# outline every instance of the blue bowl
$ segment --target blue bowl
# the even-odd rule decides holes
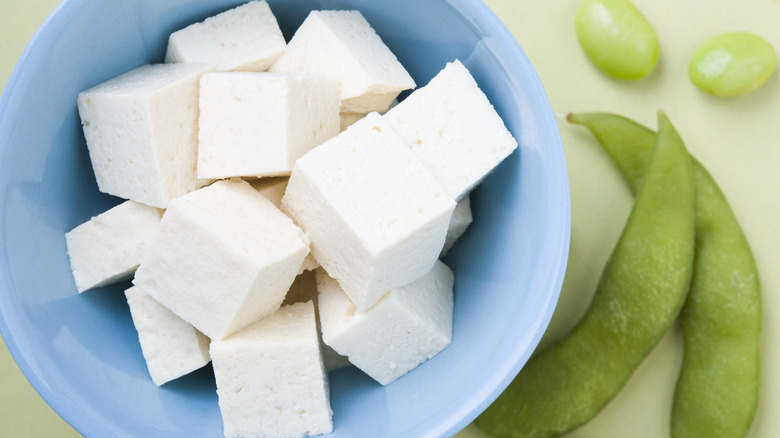
[[[0,332],[21,369],[42,397],[79,432],[88,437],[221,436],[222,426],[211,368],[207,367],[158,389],[148,375],[123,293],[126,283],[78,294],[71,277],[63,233],[122,201],[98,192],[76,110],[76,93],[144,63],[162,62],[169,33],[240,3],[233,0],[142,0],[123,2],[104,0],[64,0],[36,34],[18,64],[0,100]],[[286,36],[290,37],[311,9],[359,9],[418,82],[425,85],[448,61],[458,58],[468,67],[519,143],[519,147],[472,195],[474,223],[445,260],[456,272],[454,342],[440,354],[385,388],[352,367],[331,372],[334,437],[420,437],[453,435],[483,411],[511,381],[538,344],[556,305],[567,261],[570,226],[570,208],[566,168],[556,122],[540,81],[515,39],[483,2],[471,0],[311,0],[268,0]]]

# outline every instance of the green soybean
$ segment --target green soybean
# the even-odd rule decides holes
[[[777,61],[775,50],[766,40],[757,35],[747,32],[731,32],[717,35],[707,40],[698,47],[693,55],[689,65],[689,78],[699,88],[714,95],[725,97],[741,95],[750,92],[765,83],[775,70]]]
[[[553,437],[571,430],[592,418],[616,395],[636,368],[673,323],[684,301],[692,271],[694,244],[694,192],[688,155],[677,133],[664,116],[659,116],[662,128],[632,210],[621,235],[605,267],[593,299],[584,316],[566,336],[542,351],[537,352],[493,404],[476,420],[478,427],[490,435],[498,437]]]
[[[696,160],[692,159],[696,199],[696,252],[691,287],[680,318],[684,339],[685,353],[674,397],[671,428],[673,437],[715,437],[730,438],[745,437],[752,423],[758,403],[762,315],[759,276],[750,246],[726,198],[706,169]],[[570,122],[583,125],[593,133],[610,156],[633,191],[637,189],[645,166],[649,160],[656,132],[623,117],[606,113],[569,114]]]
[[[659,56],[659,44],[655,30],[631,2],[627,0],[582,0],[579,4],[575,17],[575,30],[580,45],[591,62],[603,72],[615,78],[631,80],[644,77],[651,73],[655,67]]]

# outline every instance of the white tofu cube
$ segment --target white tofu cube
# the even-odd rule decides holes
[[[152,380],[158,386],[187,374],[204,366],[210,361],[209,350],[210,341],[207,337],[159,303],[143,290],[134,286],[125,291],[133,322],[138,334],[140,345]]]
[[[316,271],[319,294],[319,309],[323,341],[337,352],[348,357],[350,362],[384,386],[388,384],[437,354],[451,343],[452,337],[454,275],[451,270],[441,262],[437,262],[431,271],[416,281],[390,291],[369,310],[359,311],[343,292],[338,283],[321,270]]]
[[[359,309],[364,310],[376,303],[386,291],[415,280],[430,270],[440,254],[455,202],[444,190],[428,170],[378,114],[372,112],[333,139],[316,148],[296,162],[281,205],[308,234],[312,241],[312,255],[338,281]]]
[[[196,188],[196,176],[198,121],[198,93],[200,76],[212,68],[201,64],[160,64],[142,66],[80,93],[78,97],[78,108],[99,191],[164,209],[169,201]]]
[[[466,195],[457,202],[455,209],[451,218],[446,237],[444,246],[442,251],[442,255],[446,254],[454,245],[459,238],[464,234],[468,227],[472,223],[473,218],[470,206],[470,196]]]
[[[332,432],[332,414],[330,406],[327,376],[324,372],[315,320],[313,302],[305,302],[281,307],[276,313],[223,340],[211,342],[211,355],[217,386],[217,391],[223,422],[225,437],[299,437]]]
[[[79,293],[94,288],[108,285],[131,278],[141,261],[143,254],[159,227],[162,210],[132,201],[126,201],[80,225],[65,234],[67,250],[76,287]]]
[[[274,312],[280,306],[308,251],[308,238],[293,222],[246,182],[222,180],[172,201],[163,216],[158,233],[148,249],[135,275],[134,284],[144,289],[158,301],[213,340],[221,339]]]
[[[464,65],[457,61],[450,63],[425,86],[415,91],[383,116],[435,175],[450,194],[459,200],[481,181],[504,159],[516,149],[518,144]]]
[[[198,63],[215,65],[217,71],[243,70],[248,71],[265,71],[285,52],[286,42],[275,17],[266,1],[251,1],[238,7],[231,9],[172,33],[169,38],[165,63]]]
[[[374,111],[381,112],[386,110],[393,100],[402,90],[415,88],[415,82],[359,11],[312,11],[298,29],[290,41],[284,54],[271,66],[270,71],[326,76],[338,80],[341,90],[341,111],[346,112],[368,113]]]
[[[219,72],[202,75],[200,92],[199,142],[197,170],[198,178],[224,178],[240,176],[268,176],[289,175],[295,161],[309,150],[338,134],[340,125],[338,95],[338,87],[328,79],[296,75],[243,72]]]

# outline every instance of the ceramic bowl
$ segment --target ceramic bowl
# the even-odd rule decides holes
[[[222,424],[210,366],[158,388],[148,375],[124,295],[125,283],[78,294],[72,280],[63,233],[122,201],[98,191],[75,105],[78,92],[142,64],[163,62],[169,33],[241,3],[233,0],[139,0],[120,2],[105,0],[65,0],[38,31],[14,70],[0,103],[0,333],[21,369],[40,395],[70,424],[86,437],[222,437]],[[468,67],[520,145],[472,194],[473,224],[445,260],[456,273],[453,343],[442,352],[385,388],[351,366],[330,373],[334,437],[418,437],[451,436],[469,423],[497,397],[529,358],[548,324],[559,295],[568,254],[570,207],[566,167],[556,121],[541,83],[517,41],[483,2],[471,0],[268,0],[288,40],[311,9],[359,9],[419,84],[424,85],[451,60],[459,59]]]

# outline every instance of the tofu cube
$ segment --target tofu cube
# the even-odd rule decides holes
[[[435,175],[450,194],[459,200],[478,184],[504,159],[516,149],[517,143],[466,67],[457,60],[449,64],[425,86],[415,91],[383,116]]]
[[[297,161],[289,181],[281,206],[306,232],[312,240],[312,255],[338,281],[359,310],[366,310],[379,300],[386,291],[418,279],[432,268],[443,246],[447,229],[455,203],[423,164],[378,114],[372,112],[333,139],[316,148]]]
[[[216,380],[220,411],[222,415],[225,437],[299,437],[332,432],[332,412],[330,406],[327,376],[323,368],[315,318],[313,302],[305,302],[281,307],[276,313],[223,340],[212,342],[210,351]]]
[[[98,287],[104,286],[131,278],[139,265],[143,255],[158,229],[162,213],[159,209],[132,201],[126,201],[80,225],[65,234],[67,250],[75,284],[79,293]]]
[[[169,37],[165,63],[199,63],[215,65],[217,71],[241,70],[246,71],[265,71],[285,52],[286,42],[275,17],[266,1],[251,1],[242,5],[216,15],[172,33]]]
[[[156,207],[165,208],[170,200],[196,189],[197,138],[198,128],[198,93],[200,76],[212,68],[201,64],[158,64],[139,67],[78,94],[78,109],[99,191]]]
[[[210,341],[207,337],[152,298],[149,294],[137,287],[133,286],[125,292],[130,311],[149,373],[154,383],[158,386],[187,374],[204,366],[210,361],[209,350]]]
[[[359,113],[384,112],[401,91],[414,88],[415,82],[390,50],[372,28],[359,11],[312,11],[298,29],[290,41],[284,54],[271,66],[270,71],[326,76],[338,80],[341,90],[341,111]]]
[[[280,306],[308,251],[308,238],[293,222],[246,182],[222,180],[172,201],[163,216],[158,233],[148,249],[135,275],[134,284],[142,288],[158,301],[213,340],[221,339],[274,312]]]
[[[437,262],[431,271],[414,282],[390,291],[374,306],[364,311],[359,311],[343,292],[338,283],[321,270],[316,271],[319,294],[319,309],[323,341],[337,352],[348,357],[350,362],[381,384],[387,385],[437,354],[451,343],[452,337],[454,275],[443,262]]]
[[[224,178],[240,176],[268,176],[289,175],[295,161],[311,149],[338,134],[340,126],[338,88],[331,80],[300,75],[242,72],[219,72],[204,75],[201,80],[200,97],[199,140],[197,171],[198,178]]]
[[[473,220],[472,212],[470,206],[470,196],[467,195],[457,202],[455,209],[451,218],[446,237],[444,246],[442,251],[442,255],[446,254],[455,244],[458,239],[463,235]]]

